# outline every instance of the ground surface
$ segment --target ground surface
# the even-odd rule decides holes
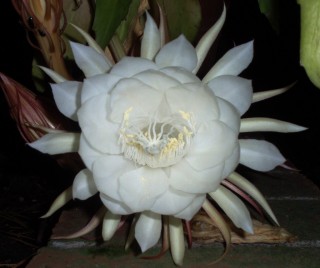
[[[248,177],[264,192],[282,227],[286,228],[289,232],[297,236],[297,240],[289,243],[277,244],[270,244],[262,243],[246,245],[234,245],[229,253],[216,267],[295,267],[299,268],[310,267],[320,267],[320,233],[318,227],[320,220],[320,191],[315,185],[299,173],[280,169],[266,174],[245,172]],[[49,246],[40,248],[37,254],[26,267],[33,268],[44,267],[48,268],[63,267],[140,267],[174,267],[170,253],[165,254],[162,258],[154,260],[147,260],[134,256],[132,252],[125,252],[123,247],[124,241],[124,231],[120,230],[112,240],[106,244],[101,242],[99,232],[95,232],[89,235],[84,239],[66,240],[51,240]],[[223,251],[223,247],[219,242],[203,246],[196,243],[191,250],[186,250],[184,263],[184,267],[202,267],[218,258]],[[63,212],[59,222],[54,229],[55,234],[70,233],[79,229],[86,223],[85,216],[89,219],[87,207],[72,206]],[[155,254],[161,249],[157,247],[146,254],[150,255]]]

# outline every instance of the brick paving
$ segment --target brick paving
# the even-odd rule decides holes
[[[264,194],[277,217],[281,226],[298,238],[294,242],[276,244],[262,243],[233,245],[231,250],[225,258],[213,266],[226,268],[231,267],[275,267],[320,268],[320,233],[319,229],[320,219],[320,191],[311,181],[297,172],[279,168],[271,172],[263,173],[245,171],[245,176],[251,180]],[[110,242],[101,244],[97,242],[99,232],[93,232],[82,239],[68,240],[51,240],[48,246],[40,249],[37,255],[28,263],[27,268],[52,268],[59,267],[78,268],[97,267],[101,268],[108,267],[174,267],[169,251],[161,258],[154,260],[147,260],[133,255],[133,252],[124,252],[124,230],[120,230]],[[206,267],[208,263],[217,259],[223,252],[223,246],[220,242],[207,245],[195,245],[192,249],[185,252],[184,267]],[[72,206],[63,212],[57,225],[54,230],[54,234],[70,233],[83,227],[89,217],[88,211],[78,206]],[[147,252],[150,255],[158,253],[161,248],[157,247]]]

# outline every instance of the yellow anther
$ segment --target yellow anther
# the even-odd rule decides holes
[[[126,123],[129,119],[131,111],[132,113],[133,107],[131,107],[127,109],[124,113],[124,120]]]
[[[189,137],[193,135],[193,132],[188,130],[187,127],[183,127],[183,131],[185,135]]]
[[[180,110],[179,112],[182,118],[188,121],[190,121],[191,117],[191,114],[187,112]]]

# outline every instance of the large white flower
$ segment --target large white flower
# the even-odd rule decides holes
[[[303,128],[287,123],[265,118],[239,120],[253,102],[282,92],[280,90],[253,95],[251,81],[237,76],[251,63],[253,55],[253,42],[235,47],[227,52],[208,73],[202,81],[195,75],[222,26],[225,16],[225,10],[218,22],[212,27],[195,48],[182,36],[161,47],[161,34],[151,17],[147,14],[147,21],[142,42],[141,57],[125,57],[113,66],[89,36],[85,35],[90,46],[71,43],[76,62],[87,77],[83,83],[67,81],[47,69],[47,73],[59,83],[52,85],[53,94],[60,111],[70,118],[79,122],[82,135],[66,133],[50,134],[30,145],[39,150],[50,154],[78,151],[86,166],[85,170],[80,171],[73,184],[73,198],[85,199],[99,192],[102,201],[109,211],[106,215],[104,237],[111,237],[119,220],[118,216],[140,212],[141,214],[135,225],[135,236],[144,252],[158,241],[161,231],[161,215],[170,215],[175,223],[170,225],[172,234],[181,230],[175,231],[176,222],[175,218],[190,220],[202,206],[208,211],[206,196],[208,193],[222,208],[237,226],[252,233],[252,223],[248,212],[240,199],[219,184],[227,177],[237,186],[244,182],[233,172],[239,163],[259,171],[267,171],[284,162],[284,158],[275,146],[265,141],[255,140],[238,140],[239,131],[243,132],[260,130],[285,132],[302,130]],[[274,216],[268,206],[261,201],[270,214]]]

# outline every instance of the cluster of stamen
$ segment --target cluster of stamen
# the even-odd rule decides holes
[[[167,119],[160,120],[155,117],[149,117],[129,118],[133,108],[130,108],[125,112],[122,124],[119,141],[122,146],[122,151],[125,157],[141,165],[146,165],[153,168],[170,166],[179,161],[186,153],[194,133],[192,118],[191,114],[181,111]]]

